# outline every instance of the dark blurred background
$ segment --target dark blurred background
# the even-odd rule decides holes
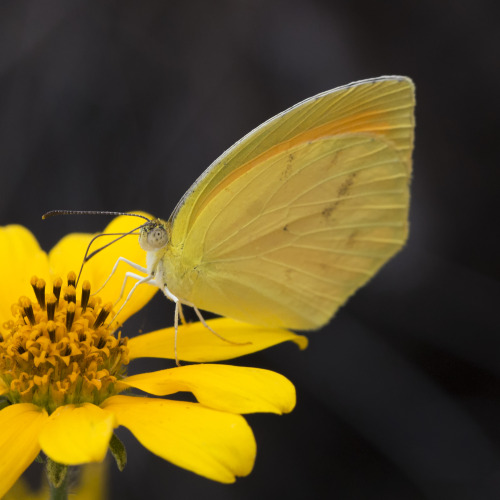
[[[297,385],[298,408],[288,416],[249,415],[259,445],[254,473],[230,486],[219,485],[172,466],[143,449],[127,431],[120,431],[130,454],[125,474],[112,469],[110,498],[172,498],[261,499],[288,498],[383,499],[496,499],[500,497],[500,365],[498,229],[500,38],[493,2],[416,0],[407,2],[294,0],[170,1],[10,1],[0,2],[0,224],[21,223],[31,228],[47,251],[68,231],[100,231],[108,221],[104,218],[64,217],[41,222],[41,213],[54,208],[125,210],[141,209],[166,218],[190,183],[227,147],[265,119],[314,94],[355,80],[389,74],[410,75],[417,87],[417,124],[410,239],[405,249],[321,331],[310,335],[310,347],[303,353],[290,344],[238,360],[240,364],[265,367],[283,373]],[[159,294],[125,331],[128,336],[172,323],[172,308]]]

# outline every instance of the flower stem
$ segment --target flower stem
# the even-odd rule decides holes
[[[59,486],[54,486],[50,481],[50,500],[68,500],[68,475],[66,475]]]
[[[68,500],[68,476],[69,478],[68,467],[53,461],[47,457],[46,462],[46,472],[50,487],[50,500]]]

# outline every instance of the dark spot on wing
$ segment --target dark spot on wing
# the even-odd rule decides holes
[[[280,180],[284,181],[288,179],[292,173],[293,168],[293,164],[295,157],[296,156],[292,153],[291,152],[288,156],[285,168],[282,173]]]
[[[336,208],[337,202],[332,205],[328,207],[325,208],[322,212],[322,216],[326,218],[329,218],[331,214],[334,210]]]
[[[288,231],[288,225],[286,225],[283,227],[283,231]]]
[[[323,209],[322,214],[323,218],[330,218],[331,214],[337,207],[342,200],[340,199],[348,194],[356,176],[356,172],[353,172],[343,181],[338,190],[337,195],[337,200],[330,205]]]
[[[337,150],[331,159],[329,163],[329,168],[330,170],[334,170],[337,166],[337,161],[339,156],[341,152]]]
[[[346,245],[348,247],[349,247],[353,246],[358,235],[359,231],[359,230],[356,229],[352,231],[347,240]]]
[[[356,176],[356,172],[352,172],[347,178],[341,185],[337,194],[338,198],[344,196],[348,194],[349,190],[353,183]]]
[[[328,272],[329,268],[329,266],[324,262],[319,262],[319,267],[321,270],[321,271],[325,273]]]

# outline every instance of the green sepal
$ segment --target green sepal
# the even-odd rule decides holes
[[[47,477],[51,485],[55,488],[59,488],[63,483],[66,477],[68,469],[67,465],[60,464],[51,460],[51,459],[47,457],[46,464]]]
[[[127,454],[126,449],[122,441],[114,434],[113,434],[110,441],[109,446],[110,451],[114,458],[118,468],[121,471],[123,471],[127,463]]]

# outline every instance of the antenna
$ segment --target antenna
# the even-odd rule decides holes
[[[137,235],[139,234],[134,232],[136,231],[144,226],[143,224],[126,233],[102,233],[95,236],[90,241],[84,256],[76,282],[75,287],[77,286],[83,270],[84,265],[94,256],[104,249],[128,235]],[[122,212],[108,211],[98,211],[76,210],[52,210],[42,215],[42,219],[44,220],[50,217],[62,215],[112,215],[117,216],[121,215],[138,217],[150,222],[150,218],[139,214]],[[91,246],[96,239],[103,236],[116,236],[118,237],[97,249],[89,253]]]
[[[42,215],[43,220],[53,216],[64,215],[116,215],[133,216],[137,217],[150,221],[150,219],[145,216],[138,214],[122,212],[108,211],[97,211],[75,210],[52,210]]]
[[[75,288],[78,286],[78,283],[85,264],[87,262],[94,256],[112,244],[129,235],[138,235],[141,233],[136,233],[134,232],[143,227],[143,224],[126,233],[101,233],[93,237],[89,243],[84,257],[82,262],[78,276],[76,281]],[[114,239],[112,241],[107,243],[101,247],[93,251],[89,255],[90,248],[94,241],[98,238],[105,236],[118,236]]]

